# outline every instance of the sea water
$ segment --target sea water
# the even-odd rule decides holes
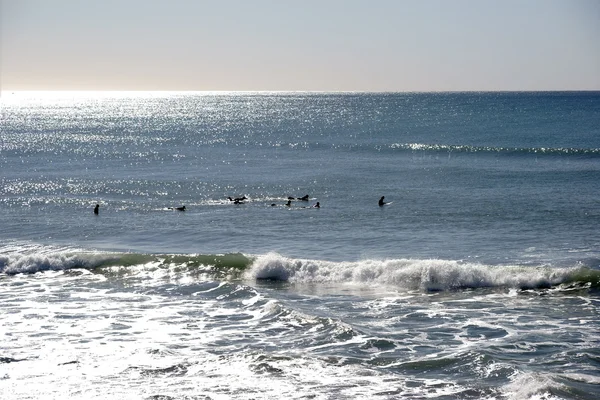
[[[426,399],[596,399],[600,394],[600,92],[473,93],[4,93],[0,98],[0,391],[1,399],[65,398],[100,399],[278,399],[283,397],[313,399],[397,398]],[[238,205],[227,198],[246,197]]]

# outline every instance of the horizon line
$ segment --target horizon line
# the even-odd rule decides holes
[[[91,90],[47,89],[37,90],[33,89],[17,90],[10,90],[0,89],[0,95],[48,93],[81,94],[101,93],[105,94],[116,93],[138,93],[179,94],[228,94],[238,93],[242,94],[263,93],[304,93],[325,94],[329,93],[334,94],[354,93],[375,94],[388,94],[445,93],[540,93],[563,92],[599,92],[600,89],[559,89],[525,90],[510,89],[496,90],[408,90],[404,91],[400,90],[169,90],[165,89],[157,90],[138,89],[134,90],[117,90],[109,89]]]

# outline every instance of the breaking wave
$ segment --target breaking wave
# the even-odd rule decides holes
[[[586,267],[558,268],[546,267],[485,265],[448,260],[417,260],[411,259],[367,260],[355,262],[335,262],[312,260],[290,259],[274,253],[257,257],[245,274],[246,278],[275,280],[299,283],[347,283],[391,286],[408,289],[419,289],[429,291],[434,291],[502,287],[524,289],[548,288],[564,285],[596,287],[600,286],[600,272]]]
[[[0,273],[7,275],[28,274],[46,271],[58,271],[74,269],[85,269],[99,273],[112,274],[117,267],[123,275],[137,266],[150,265],[154,268],[175,268],[193,273],[202,272],[221,279],[269,280],[298,284],[353,284],[369,286],[386,286],[412,290],[439,291],[485,288],[497,288],[538,289],[562,286],[600,288],[600,270],[584,266],[575,266],[568,268],[558,268],[546,266],[500,265],[489,265],[451,260],[429,259],[398,259],[380,260],[376,259],[348,262],[287,258],[276,253],[252,256],[241,254],[163,254],[115,253],[43,246],[32,246],[25,248],[21,246],[17,248],[0,247]]]
[[[34,273],[46,271],[58,271],[82,268],[82,269],[103,271],[102,269],[110,267],[121,267],[125,268],[139,265],[152,264],[156,267],[183,266],[191,269],[205,267],[215,271],[243,270],[250,264],[251,259],[239,253],[233,254],[158,254],[122,253],[91,251],[69,248],[61,248],[34,245],[30,246],[0,249],[0,272],[9,275],[24,273]]]

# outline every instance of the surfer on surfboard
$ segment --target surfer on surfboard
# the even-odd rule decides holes
[[[388,203],[384,201],[385,196],[382,196],[379,200],[378,204],[380,205],[378,206],[383,206],[387,204],[388,204]]]

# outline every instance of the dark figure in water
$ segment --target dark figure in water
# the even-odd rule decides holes
[[[96,205],[93,212],[94,212],[95,215],[98,215],[99,213],[99,204],[96,204]]]
[[[290,196],[288,196],[288,200],[295,200],[295,198]]]
[[[228,195],[228,200],[232,201],[237,204],[241,204],[242,201],[247,200],[247,198],[246,196],[240,197],[236,197],[235,199],[229,196]]]
[[[309,199],[309,195],[306,195],[304,196],[296,199],[299,200],[304,201],[308,201]]]
[[[175,207],[177,208],[170,207],[167,209],[171,210],[184,211],[186,211],[186,207],[184,206],[180,206],[182,207]]]
[[[290,207],[291,207],[291,200],[287,200],[289,201],[284,205]]]
[[[317,202],[314,206],[313,204],[313,208],[320,208],[320,202]]]
[[[383,205],[388,204],[384,201],[384,197],[386,196],[382,196],[380,199],[378,204],[380,205],[378,206],[385,206]]]

